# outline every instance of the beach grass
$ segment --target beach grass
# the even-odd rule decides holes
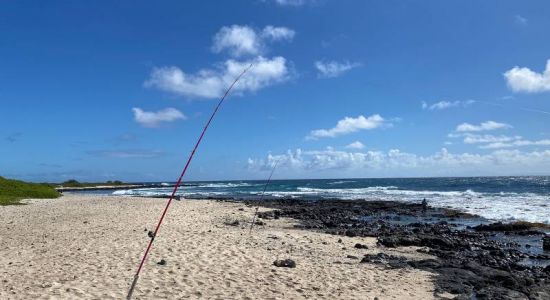
[[[30,183],[18,180],[8,179],[4,178],[0,176],[0,205],[14,205],[21,204],[19,201],[23,199],[33,198],[44,199],[52,198],[56,198],[60,196],[59,192],[57,192],[53,186],[46,184]]]

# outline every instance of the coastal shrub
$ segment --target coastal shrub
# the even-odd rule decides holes
[[[49,198],[57,198],[60,194],[50,185],[45,184],[29,183],[23,181],[17,180],[7,179],[0,176],[0,205],[8,205],[19,204],[19,200],[23,199],[34,198],[42,199]]]
[[[106,184],[109,185],[121,185],[125,184],[121,181],[117,180],[113,181],[107,181]]]
[[[60,184],[63,186],[66,187],[80,187],[84,185],[74,179],[71,179],[66,181]]]
[[[97,183],[88,183],[90,182],[83,183],[78,181],[74,179],[70,179],[59,184],[59,186],[72,188],[75,187],[89,187],[106,185],[110,186],[117,185],[122,185],[126,184],[119,180],[111,181],[107,181],[103,183],[95,182]]]

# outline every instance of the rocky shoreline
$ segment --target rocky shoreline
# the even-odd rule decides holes
[[[435,255],[437,259],[410,261],[402,257],[383,255],[367,255],[361,259],[361,263],[371,263],[382,264],[390,268],[417,268],[437,274],[435,294],[446,293],[457,295],[457,299],[550,299],[550,251],[542,251],[542,241],[545,235],[544,224],[535,224],[523,223],[519,226],[501,226],[502,224],[489,224],[479,217],[447,209],[427,207],[422,205],[388,201],[346,201],[338,200],[304,201],[288,199],[287,200],[245,201],[250,206],[258,205],[275,210],[259,213],[259,218],[266,220],[287,217],[298,220],[300,228],[319,231],[336,235],[348,236],[377,237],[379,247],[420,246],[420,251]],[[527,236],[529,243],[520,244]]]

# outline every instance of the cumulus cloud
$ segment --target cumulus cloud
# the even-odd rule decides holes
[[[313,0],[274,0],[275,3],[282,6],[300,6],[305,4],[309,2],[313,2]]]
[[[149,80],[145,82],[145,87],[153,87],[182,96],[198,98],[219,98],[227,88],[241,72],[251,64],[255,65],[239,82],[233,89],[237,92],[253,92],[268,86],[285,81],[289,78],[290,72],[285,58],[279,56],[269,59],[261,56],[250,60],[240,61],[230,59],[215,69],[203,69],[194,74],[188,74],[175,66],[158,68],[153,70]]]
[[[521,139],[521,136],[508,136],[502,135],[498,136],[490,135],[485,135],[467,134],[464,138],[463,142],[467,144],[491,143],[505,142],[509,142],[515,140]]]
[[[515,92],[537,93],[550,91],[550,59],[547,61],[545,70],[541,73],[538,73],[529,69],[530,68],[516,66],[509,70],[504,73],[505,78],[509,87]]]
[[[360,63],[353,63],[345,61],[344,62],[330,61],[317,61],[313,64],[318,71],[318,76],[322,78],[332,78],[340,76],[349,71],[360,66]]]
[[[475,134],[467,132],[463,133],[452,133],[448,134],[448,137],[453,138],[463,138],[463,142],[466,144],[478,144],[487,143],[508,142],[521,139],[523,138],[520,136],[511,136],[501,135],[497,136],[488,134]]]
[[[547,172],[550,168],[550,150],[529,152],[523,152],[516,150],[500,150],[487,154],[475,154],[465,153],[453,154],[444,148],[434,154],[423,156],[405,152],[395,149],[384,152],[380,151],[354,152],[338,151],[331,149],[316,151],[304,151],[300,149],[277,155],[269,154],[266,158],[260,159],[248,158],[248,170],[261,171],[269,170],[274,163],[278,161],[278,166],[300,174],[307,173],[314,173],[329,170],[333,173],[335,170],[347,172],[345,174],[361,175],[370,174],[410,174],[438,174],[443,171],[453,174],[461,174],[461,172],[479,172],[479,170],[489,170],[497,172],[517,172],[521,170],[525,172]]]
[[[237,56],[247,54],[256,55],[260,53],[262,46],[255,30],[247,26],[233,25],[229,27],[223,26],[213,38],[213,43],[212,50],[217,53],[227,49],[232,55]]]
[[[223,51],[227,51],[233,56],[237,57],[245,55],[259,55],[264,53],[267,48],[266,43],[268,41],[292,40],[295,34],[294,30],[284,27],[266,26],[262,31],[258,31],[251,27],[238,25],[234,25],[230,26],[224,26],[217,32],[213,38],[212,52],[219,53]]]
[[[352,143],[347,145],[346,148],[349,149],[361,149],[365,148],[365,145],[359,141],[356,141]]]
[[[477,125],[475,125],[467,123],[463,123],[457,126],[456,129],[457,132],[472,132],[487,131],[499,129],[503,129],[512,128],[512,126],[508,124],[496,122],[494,121],[487,121]]]
[[[466,107],[476,102],[473,100],[467,100],[465,101],[441,101],[431,104],[426,103],[428,102],[423,101],[422,104],[422,109],[434,111],[435,110],[442,110],[455,107]]]
[[[509,141],[501,142],[494,142],[486,145],[480,146],[480,148],[487,149],[492,149],[511,148],[527,146],[550,146],[550,139],[546,139],[534,141],[528,140],[519,139],[514,141],[508,142]]]
[[[269,25],[264,28],[261,36],[266,39],[269,39],[274,41],[285,40],[289,41],[293,39],[295,35],[295,31],[291,29],[284,27],[276,27]]]
[[[140,108],[132,108],[134,115],[134,120],[142,126],[151,128],[158,127],[161,123],[166,122],[172,122],[178,120],[185,120],[186,116],[178,110],[174,108],[168,108],[160,110],[155,112],[149,111],[145,111]]]
[[[337,122],[336,126],[330,129],[319,129],[311,131],[309,135],[305,139],[314,139],[326,137],[334,137],[351,133],[356,132],[362,130],[370,130],[384,126],[391,126],[391,123],[390,123],[378,114],[375,114],[368,117],[361,115],[356,118],[351,117],[347,117]]]
[[[515,148],[527,146],[550,146],[550,139],[537,140],[535,141],[525,139],[521,136],[513,136],[501,135],[497,136],[488,134],[475,134],[468,132],[463,133],[451,133],[447,136],[453,138],[463,138],[463,142],[466,144],[480,144],[479,147],[481,149],[492,149]]]

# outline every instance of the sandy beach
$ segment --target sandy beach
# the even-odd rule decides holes
[[[247,222],[251,219],[254,209],[243,204],[205,200],[187,200],[174,203],[158,236],[134,294],[135,299],[373,299],[434,299],[434,274],[412,268],[391,269],[378,265],[359,262],[363,254],[383,252],[415,259],[427,259],[429,255],[416,252],[414,246],[389,249],[377,247],[375,238],[359,238],[342,237],[293,228],[293,219],[268,220],[265,226],[256,226],[252,234],[248,234]],[[66,195],[58,199],[48,200],[24,200],[27,205],[0,207],[0,283],[0,299],[124,299],[148,239],[147,232],[154,228],[166,200],[142,198]],[[295,259],[297,268],[279,268],[272,265],[275,259]],[[355,249],[355,243],[367,244],[370,249]],[[241,221],[239,226],[225,225],[236,220]],[[156,264],[164,258],[166,265]]]

